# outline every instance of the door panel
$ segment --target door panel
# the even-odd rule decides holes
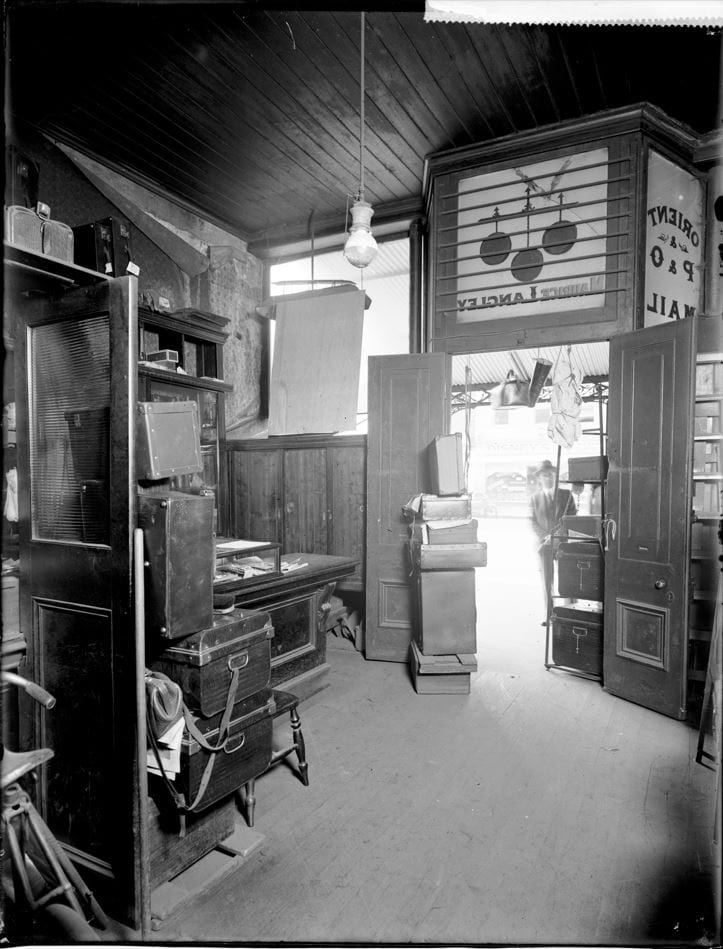
[[[336,590],[364,590],[365,530],[366,451],[364,445],[327,447],[330,497],[327,502],[331,513],[330,538],[330,552],[336,555],[344,555],[360,559],[360,563],[353,576],[337,583]]]
[[[370,357],[369,362],[369,405],[367,475],[367,503],[366,616],[365,652],[367,658],[407,662],[408,658],[413,616],[408,549],[408,525],[402,515],[402,507],[410,498],[430,490],[426,461],[426,448],[433,439],[447,430],[446,370],[448,358],[445,354],[434,354]]]
[[[307,449],[289,449],[284,452],[284,551],[327,554],[327,546],[326,450],[322,448]]]
[[[675,718],[685,718],[688,610],[689,463],[694,355],[694,320],[684,320],[614,337],[610,344],[610,399],[608,415],[608,455],[607,516],[614,522],[609,531],[606,560],[605,611],[604,686],[607,691]]]
[[[28,675],[56,695],[57,705],[48,713],[34,705],[27,707],[25,745],[50,745],[55,755],[39,789],[39,804],[52,830],[85,867],[111,882],[116,902],[110,910],[132,925],[139,926],[142,910],[139,815],[141,789],[145,789],[145,773],[138,770],[134,624],[132,574],[132,536],[136,515],[134,432],[137,391],[137,282],[132,276],[64,293],[60,298],[34,299],[17,305],[23,331],[18,333],[16,388],[18,418],[19,520],[21,572],[20,623],[28,644]]]
[[[245,451],[229,450],[228,457],[230,488],[230,528],[232,537],[278,543],[282,543],[282,518],[281,513],[283,452],[274,450]]]

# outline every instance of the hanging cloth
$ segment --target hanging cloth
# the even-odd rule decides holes
[[[571,346],[559,350],[552,374],[551,414],[548,424],[548,436],[556,444],[569,448],[579,439],[581,432],[579,418],[582,406],[582,398],[570,358]]]

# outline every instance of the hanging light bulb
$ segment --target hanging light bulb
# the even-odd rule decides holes
[[[371,218],[374,212],[371,204],[358,198],[353,204],[350,210],[352,221],[350,232],[344,247],[344,256],[352,265],[361,269],[365,267],[374,260],[377,254],[377,243],[372,234],[371,225]]]
[[[364,141],[365,119],[365,18],[363,10],[361,16],[360,61],[360,182],[357,196],[350,210],[352,221],[349,234],[343,250],[344,256],[353,266],[363,269],[376,258],[378,248],[371,229],[371,218],[374,212],[372,206],[364,200]]]

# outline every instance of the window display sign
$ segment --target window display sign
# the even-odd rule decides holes
[[[456,292],[457,322],[468,322],[598,308],[605,304],[608,221],[608,149],[604,147],[461,179],[458,190]]]
[[[644,326],[693,316],[699,306],[702,282],[703,226],[703,188],[699,180],[651,149],[648,160],[648,179],[646,213],[646,249]]]

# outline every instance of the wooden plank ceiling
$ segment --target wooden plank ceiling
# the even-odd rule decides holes
[[[327,230],[343,230],[347,196],[356,194],[359,179],[360,17],[357,4],[344,4],[345,11],[311,11],[257,2],[213,3],[35,2],[15,0],[6,11],[8,63],[8,129],[27,123],[240,235],[262,257],[279,244]],[[720,34],[701,27],[565,27],[424,23],[422,2],[393,3],[394,12],[367,4],[365,39],[366,127],[365,196],[376,206],[375,224],[421,208],[421,177],[425,155],[620,106],[648,100],[703,134],[717,125]]]

